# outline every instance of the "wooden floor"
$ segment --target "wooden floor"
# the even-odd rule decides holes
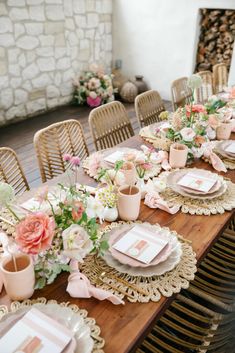
[[[0,128],[0,146],[10,147],[15,150],[20,160],[28,181],[31,187],[37,187],[41,182],[39,170],[33,144],[33,137],[36,132],[37,131],[53,123],[69,119],[76,119],[80,121],[83,127],[88,147],[90,152],[94,151],[94,147],[90,133],[88,123],[88,117],[90,110],[88,107],[64,106],[52,111],[48,112],[20,122]],[[134,104],[125,104],[130,119],[135,132],[137,134],[139,130],[139,126],[135,115]],[[171,110],[170,102],[165,102],[166,109]]]

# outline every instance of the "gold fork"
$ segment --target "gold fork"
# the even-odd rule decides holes
[[[95,257],[95,263],[97,268],[94,267],[94,271],[97,272],[97,269],[102,272],[108,275],[106,276],[112,278],[121,283],[133,289],[141,294],[146,295],[146,296],[150,294],[149,293],[143,289],[138,287],[137,285],[130,283],[127,281],[109,272],[105,271],[102,270],[97,262],[97,260]]]
[[[129,297],[131,299],[135,299],[135,297],[133,295],[129,294],[123,290],[119,288],[118,288],[112,284],[106,282],[103,278],[107,277],[108,278],[106,275],[106,272],[101,270],[97,272],[97,271],[94,270],[94,267],[93,269],[97,276],[96,281],[97,284],[99,284],[99,282],[103,282],[101,283],[105,284],[111,288],[115,291],[116,291],[124,295],[125,296]]]

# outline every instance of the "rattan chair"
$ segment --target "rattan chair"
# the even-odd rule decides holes
[[[89,155],[82,128],[80,123],[76,120],[72,120],[72,119],[53,124],[37,132],[34,137],[34,144],[38,160],[41,176],[43,182],[53,178],[66,171],[69,166],[63,161],[63,155],[67,153],[78,156],[82,159]]]
[[[202,84],[200,88],[196,89],[195,94],[195,98],[198,103],[203,103],[209,100],[208,99],[208,98],[213,95],[213,86],[212,73],[209,71],[202,71],[197,73],[202,79]]]
[[[228,74],[227,65],[223,63],[221,63],[213,66],[213,80],[214,92],[215,94],[222,91],[224,86],[227,86],[228,84]]]
[[[118,144],[124,141],[132,136],[134,136],[134,132],[125,108],[123,104],[117,101],[113,101],[115,102],[108,103],[100,107],[96,108],[92,110],[89,116],[89,124],[96,150],[99,150],[113,147]]]
[[[234,313],[219,313],[212,310],[199,303],[202,299],[195,295],[192,299],[187,297],[187,292],[183,291],[183,294],[179,294],[156,324],[137,350],[136,353],[163,353],[167,352],[174,353],[188,353],[199,352],[203,353],[207,352],[213,353],[217,352],[223,353],[227,352],[231,353],[233,344],[232,340],[234,329]]]
[[[157,91],[151,90],[148,91],[138,95],[135,99],[135,107],[136,115],[140,124],[141,127],[147,126],[156,122],[162,121],[159,117],[160,113],[163,111],[165,111],[165,107],[160,95]]]
[[[171,86],[172,104],[173,111],[174,111],[178,108],[190,103],[192,99],[192,90],[188,87],[187,83],[188,79],[187,77],[183,77],[173,81],[173,82]]]
[[[5,182],[9,184],[14,188],[15,192],[15,194],[21,194],[28,190],[29,190],[29,186],[23,171],[20,163],[16,154],[11,148],[5,147],[0,147],[0,182]]]
[[[189,287],[189,291],[193,292],[196,288],[202,290],[207,296],[208,301],[211,301],[211,298],[218,300],[220,302],[219,306],[225,310],[232,312],[235,308],[235,231],[227,228],[212,248],[200,265],[197,272],[194,280]]]

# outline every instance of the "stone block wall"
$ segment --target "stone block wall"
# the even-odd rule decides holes
[[[90,64],[95,63],[103,64],[106,69],[110,71],[112,56],[112,0],[0,0],[0,125],[4,125],[13,120],[23,119],[60,105],[68,103],[72,97],[73,88],[72,79],[82,71],[88,68]]]

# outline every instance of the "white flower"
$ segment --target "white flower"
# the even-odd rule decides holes
[[[212,127],[208,126],[206,129],[206,132],[209,139],[212,140],[216,138],[216,129],[215,131]]]
[[[72,224],[71,226],[62,232],[63,243],[63,247],[64,249],[63,254],[71,259],[75,259],[79,261],[79,262],[83,262],[83,258],[91,251],[93,247],[93,243],[90,238],[89,235],[84,228],[76,224]]]
[[[208,98],[208,102],[213,103],[217,101],[218,99],[216,95],[213,95]]]
[[[107,173],[110,178],[114,183],[118,185],[122,185],[125,184],[125,177],[123,173],[119,171],[115,171],[114,169],[111,169],[107,171]]]
[[[14,190],[11,185],[7,184],[8,183],[1,182],[0,185],[0,205],[4,206],[5,205],[9,203],[13,200],[15,195]]]
[[[98,199],[91,196],[87,198],[87,206],[86,211],[88,218],[99,218],[99,219],[101,223],[104,218],[104,208],[102,204]]]
[[[180,132],[181,135],[184,141],[188,142],[193,141],[194,138],[196,134],[195,133],[192,128],[183,128]]]
[[[151,191],[157,192],[161,192],[165,190],[167,186],[166,181],[162,179],[158,178],[153,178],[153,180],[149,179],[146,185],[147,192],[153,192]]]
[[[89,93],[89,95],[92,99],[96,99],[97,97],[97,96],[96,92],[92,91]]]
[[[193,74],[190,78],[189,76],[187,83],[188,87],[189,87],[193,90],[199,88],[202,84],[202,80],[201,76],[197,74]]]

